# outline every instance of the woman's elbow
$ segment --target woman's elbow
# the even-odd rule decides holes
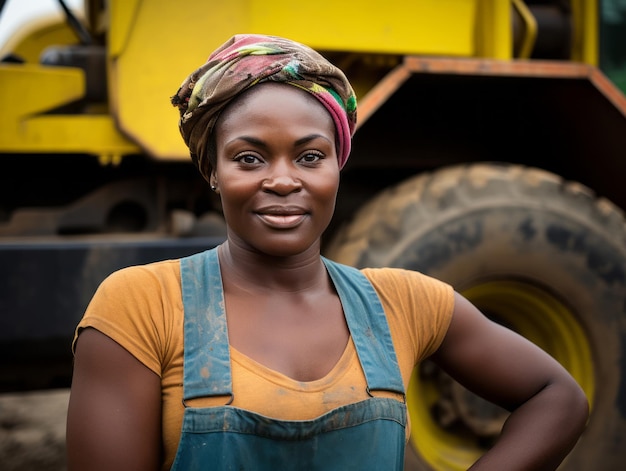
[[[580,425],[581,432],[585,428],[589,418],[590,412],[590,406],[589,401],[587,396],[580,386],[576,383],[573,389],[571,403],[572,401],[572,409],[578,418]]]
[[[590,407],[588,398],[583,390],[574,379],[570,377],[565,381],[563,381],[560,387],[561,391],[559,395],[561,397],[560,404],[561,409],[568,423],[568,428],[578,437],[584,430],[588,421],[590,413]]]

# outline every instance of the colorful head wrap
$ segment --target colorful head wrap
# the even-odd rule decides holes
[[[211,54],[207,62],[187,78],[170,101],[180,109],[179,127],[184,140],[188,147],[193,161],[208,182],[210,175],[210,167],[207,154],[207,149],[214,126],[221,111],[238,95],[256,84],[270,81],[287,83],[310,93],[322,103],[331,115],[337,131],[339,168],[343,167],[350,152],[351,140],[356,124],[356,96],[344,73],[314,50],[302,44],[280,37],[261,35],[235,35]]]

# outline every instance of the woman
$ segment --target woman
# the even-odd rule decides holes
[[[405,441],[409,433],[404,395],[413,367],[427,356],[474,392],[512,411],[495,446],[471,467],[476,470],[555,470],[582,433],[588,414],[586,398],[572,377],[553,359],[524,338],[486,319],[477,309],[445,283],[411,271],[395,269],[354,269],[333,263],[320,256],[320,238],[332,218],[341,169],[347,159],[356,118],[356,99],[344,74],[306,46],[281,38],[256,35],[237,35],[214,52],[207,63],[188,77],[171,101],[181,110],[180,130],[196,165],[221,200],[228,231],[226,241],[220,247],[191,257],[124,269],[111,275],[99,288],[76,331],[74,375],[68,415],[67,441],[69,470],[246,469],[402,469]]]

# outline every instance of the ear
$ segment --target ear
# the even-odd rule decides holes
[[[215,170],[212,170],[210,176],[210,184],[211,190],[218,194],[219,194],[219,189],[217,183],[217,176]]]

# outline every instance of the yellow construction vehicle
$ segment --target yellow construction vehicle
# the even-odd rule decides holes
[[[198,252],[218,244],[225,236],[218,202],[192,165],[177,128],[178,113],[168,101],[189,71],[202,64],[210,51],[237,32],[282,35],[311,45],[347,72],[359,96],[359,122],[350,159],[343,172],[336,216],[324,239],[324,255],[354,266],[395,266],[418,270],[448,281],[491,317],[521,333],[552,354],[575,376],[590,398],[591,415],[586,432],[561,469],[566,470],[622,470],[626,459],[626,198],[626,3],[622,0],[348,0],[320,5],[281,0],[186,0],[85,0],[83,15],[77,16],[59,0],[68,21],[25,24],[0,51],[0,386],[4,391],[68,385],[71,368],[69,339],[99,281],[119,267]],[[482,401],[427,362],[415,371],[407,397],[412,424],[407,470],[465,470],[498,437],[506,412]]]

